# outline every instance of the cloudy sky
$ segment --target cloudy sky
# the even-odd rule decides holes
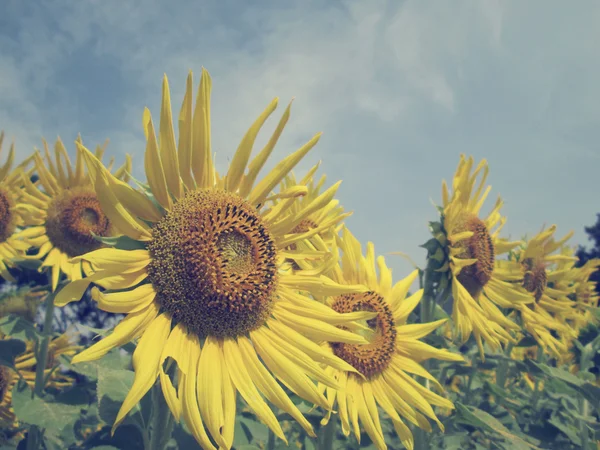
[[[440,202],[441,179],[451,179],[461,151],[490,161],[492,192],[489,208],[498,194],[505,198],[506,233],[514,238],[536,232],[544,224],[557,223],[560,234],[575,229],[574,243],[587,243],[583,225],[591,225],[600,209],[597,178],[600,165],[600,38],[600,4],[592,0],[566,3],[558,1],[338,1],[270,1],[250,2],[219,0],[165,2],[157,0],[62,0],[40,1],[4,0],[0,24],[0,126],[15,143],[20,159],[40,145],[42,136],[52,141],[59,135],[74,153],[74,139],[79,131],[88,147],[110,138],[109,152],[120,162],[125,152],[134,155],[134,175],[142,179],[144,141],[141,123],[143,107],[149,106],[157,121],[163,72],[169,76],[174,107],[178,112],[188,69],[193,69],[198,83],[201,66],[208,68],[213,78],[213,144],[219,166],[224,169],[248,126],[276,95],[281,103],[256,146],[261,149],[288,101],[295,96],[291,119],[275,153],[273,163],[306,142],[318,130],[325,134],[297,173],[320,160],[330,183],[344,179],[338,196],[347,209],[355,211],[347,223],[360,240],[373,240],[378,253],[405,251],[421,264],[425,252],[417,246],[428,239],[427,222],[437,217],[430,201]],[[411,265],[392,255],[388,260],[398,278],[409,271]]]

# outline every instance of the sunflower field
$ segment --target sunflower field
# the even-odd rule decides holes
[[[335,196],[340,183],[328,184],[318,164],[298,178],[291,170],[318,145],[320,133],[266,171],[265,166],[290,117],[290,102],[264,148],[253,152],[256,137],[279,103],[275,98],[250,126],[233,155],[226,173],[216,171],[211,143],[211,77],[204,69],[197,89],[190,72],[176,122],[173,117],[168,79],[163,80],[161,109],[156,124],[147,108],[142,115],[145,136],[144,181],[132,178],[132,164],[142,164],[141,154],[116,167],[101,145],[90,151],[79,137],[74,144],[74,162],[60,139],[15,165],[14,143],[0,172],[0,275],[8,282],[0,297],[0,449],[152,449],[307,449],[600,449],[599,319],[597,286],[591,277],[600,266],[600,259],[578,260],[568,234],[551,224],[515,242],[503,234],[502,198],[491,202],[487,162],[457,154],[458,166],[431,210],[431,239],[413,251],[426,255],[426,264],[407,274],[394,274],[371,242],[359,242],[344,223],[349,213]]]

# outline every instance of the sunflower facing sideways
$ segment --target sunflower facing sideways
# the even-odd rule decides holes
[[[44,139],[45,161],[39,151],[35,153],[34,158],[36,172],[39,176],[39,183],[33,184],[28,177],[23,177],[24,188],[23,197],[32,215],[28,228],[22,234],[32,248],[38,248],[37,253],[27,256],[27,259],[43,260],[39,270],[51,269],[52,290],[56,290],[61,272],[70,280],[82,279],[82,268],[85,275],[91,270],[88,263],[78,261],[70,262],[71,258],[101,247],[102,243],[92,236],[109,237],[115,232],[113,225],[101,208],[92,184],[93,180],[85,170],[83,158],[78,152],[74,170],[64,145],[58,138],[55,145],[55,161],[53,161],[47,144]],[[131,169],[131,161],[128,155],[125,164],[114,173],[116,177],[127,179],[127,174]],[[102,158],[104,147],[98,146],[95,153],[97,158]],[[77,142],[82,142],[78,137]]]
[[[574,280],[570,275],[574,273],[568,269],[558,270],[557,261],[577,261],[574,257],[560,253],[556,253],[572,235],[572,232],[556,242],[553,238],[557,226],[553,225],[546,230],[541,231],[524,245],[509,253],[510,261],[520,263],[523,274],[522,280],[518,282],[519,287],[524,293],[528,293],[533,297],[534,302],[521,305],[516,309],[523,327],[533,336],[545,352],[550,353],[559,358],[568,351],[569,344],[576,335],[575,330],[563,319],[570,319],[575,315],[574,302],[569,297],[574,291]]]
[[[232,447],[238,392],[255,414],[281,439],[285,439],[281,426],[265,399],[289,414],[313,437],[315,432],[276,380],[303,398],[330,411],[331,405],[312,380],[337,388],[338,384],[317,363],[325,363],[344,370],[353,370],[347,363],[325,351],[318,343],[332,341],[357,344],[367,342],[365,338],[348,330],[361,328],[355,321],[374,317],[372,312],[340,314],[316,302],[308,295],[338,295],[365,290],[362,286],[339,285],[314,269],[308,274],[279,269],[293,250],[283,250],[311,235],[291,232],[308,215],[329,204],[338,186],[332,187],[303,210],[291,215],[287,214],[293,200],[267,211],[260,209],[273,190],[319,139],[319,135],[280,162],[261,181],[254,182],[276,143],[291,113],[289,105],[268,143],[250,163],[250,155],[257,134],[278,103],[275,98],[244,135],[225,177],[215,172],[211,155],[210,122],[211,77],[203,68],[195,108],[192,101],[192,73],[188,76],[185,95],[179,118],[179,140],[175,142],[168,79],[164,77],[158,141],[149,111],[145,109],[143,123],[147,138],[145,161],[148,189],[138,192],[114,177],[82,146],[78,146],[95,178],[95,189],[105,214],[124,233],[128,248],[103,248],[72,259],[92,263],[96,272],[87,278],[70,283],[57,294],[56,305],[79,300],[91,281],[107,291],[93,290],[92,295],[102,310],[128,314],[108,336],[73,358],[73,362],[96,360],[115,347],[140,337],[133,358],[135,381],[117,416],[113,430],[159,378],[163,394],[176,420],[182,418],[200,445],[206,449]],[[278,196],[294,199],[307,188],[292,186]],[[304,251],[292,257],[316,259],[313,253]],[[164,369],[167,358],[175,374]]]
[[[510,332],[519,330],[519,326],[505,316],[499,308],[516,308],[524,304],[533,302],[533,297],[521,291],[510,281],[522,279],[522,273],[519,264],[515,263],[499,266],[496,257],[517,246],[520,242],[509,242],[498,237],[506,220],[499,212],[503,204],[500,197],[487,217],[480,218],[480,211],[492,186],[484,188],[488,173],[487,162],[483,159],[473,171],[474,159],[462,155],[452,183],[451,195],[444,180],[442,188],[443,207],[439,209],[441,213],[441,222],[435,237],[439,243],[438,252],[442,254],[443,264],[438,272],[445,273],[452,292],[453,302],[452,316],[455,334],[465,343],[473,332],[482,357],[484,356],[483,342],[487,343],[491,350],[496,350],[514,339]],[[474,186],[481,175],[479,185]]]
[[[14,143],[10,148],[8,158],[4,165],[0,167],[0,276],[9,281],[15,281],[7,269],[14,266],[13,259],[22,257],[29,246],[20,238],[19,231],[20,227],[24,226],[30,215],[27,205],[21,202],[22,175],[25,167],[32,158],[29,158],[11,171],[14,158]],[[0,134],[0,152],[4,138],[3,130]]]
[[[353,293],[330,297],[328,301],[333,309],[341,314],[362,311],[373,311],[378,315],[366,323],[372,334],[369,343],[361,345],[341,343],[328,343],[329,350],[353,367],[357,372],[350,372],[329,366],[326,371],[337,380],[341,388],[338,392],[320,385],[333,404],[337,396],[337,410],[341,421],[343,434],[350,435],[351,426],[360,443],[360,422],[378,449],[387,449],[381,427],[378,406],[391,418],[395,429],[406,448],[412,449],[414,444],[412,433],[403,420],[430,432],[432,429],[428,419],[434,420],[443,429],[431,405],[436,405],[448,409],[454,409],[452,402],[429,390],[414,379],[413,375],[425,378],[442,391],[441,384],[419,364],[431,358],[448,361],[465,361],[461,355],[433,347],[419,340],[439,327],[445,320],[422,324],[406,324],[409,315],[421,300],[423,293],[422,289],[407,298],[408,290],[419,274],[417,270],[393,285],[391,272],[381,255],[376,260],[373,243],[367,243],[367,256],[363,256],[361,246],[354,236],[344,227],[338,243],[342,253],[341,264],[336,265],[332,278],[341,284],[365,284],[369,290],[362,293]],[[331,414],[327,413],[324,423],[331,419]]]

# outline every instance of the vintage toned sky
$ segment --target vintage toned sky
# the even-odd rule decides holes
[[[4,0],[0,26],[0,126],[15,143],[20,159],[40,145],[42,136],[53,141],[59,134],[72,153],[78,131],[90,147],[110,137],[108,152],[121,162],[126,151],[134,156],[134,176],[143,177],[144,142],[140,119],[145,105],[158,116],[163,72],[170,77],[174,109],[179,110],[187,71],[206,67],[213,76],[213,146],[219,167],[224,168],[246,129],[274,96],[280,96],[280,111],[270,121],[256,148],[265,142],[289,99],[296,96],[289,125],[277,148],[272,164],[304,143],[314,132],[324,131],[323,139],[297,171],[298,175],[319,159],[330,183],[343,179],[338,196],[347,209],[356,211],[347,223],[361,241],[373,240],[378,253],[405,251],[421,264],[425,252],[417,246],[428,239],[427,222],[437,217],[430,200],[440,203],[440,180],[451,178],[461,152],[488,159],[491,170],[489,180],[493,187],[488,208],[499,194],[505,199],[506,233],[514,238],[536,232],[544,224],[557,223],[560,235],[574,228],[574,243],[587,243],[582,226],[592,224],[600,207],[597,176],[600,165],[600,35],[600,3],[593,1],[454,1],[277,1],[183,0],[176,2],[153,0],[53,0],[49,2]],[[388,259],[398,279],[409,271],[411,265],[392,255]]]

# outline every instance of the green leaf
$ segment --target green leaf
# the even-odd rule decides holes
[[[16,315],[10,315],[5,317],[0,318],[0,332],[5,335],[25,341],[30,340],[38,340],[39,334],[34,325],[30,322]]]
[[[8,366],[9,367],[14,368],[15,357],[25,352],[26,348],[26,343],[18,339],[2,339],[0,342],[0,365]]]
[[[577,446],[581,446],[581,439],[579,435],[579,430],[575,426],[565,423],[560,419],[558,415],[553,415],[547,422],[554,426],[567,436],[571,442]]]
[[[71,364],[67,359],[61,359],[61,363],[65,364],[69,369],[86,377],[91,380],[97,380],[98,376],[98,369],[102,367],[112,369],[128,369],[131,364],[131,357],[121,353],[119,349],[113,349],[100,359],[95,361],[84,362],[75,364]]]
[[[32,391],[25,382],[21,380],[12,392],[12,404],[16,415],[19,420],[26,423],[53,430],[61,430],[66,426],[70,426],[75,419],[79,417],[81,410],[81,406],[58,403],[48,402],[39,397],[32,398]]]
[[[474,407],[464,405],[458,401],[455,405],[459,414],[461,419],[474,426],[497,434],[511,442],[514,448],[525,449],[532,448],[537,450],[537,447],[527,442],[518,436],[514,434],[497,419],[486,412]]]
[[[119,249],[126,250],[130,250],[145,249],[146,245],[142,242],[131,238],[127,236],[108,237],[104,237],[97,235],[93,234],[94,239],[101,242],[106,245]]]
[[[13,259],[13,261],[18,267],[26,270],[37,271],[42,264],[43,262],[39,259]]]
[[[100,417],[106,424],[113,424],[121,405],[133,384],[134,375],[134,371],[119,369],[114,369],[100,366],[97,368],[98,372],[97,392],[99,413]],[[133,414],[140,408],[137,406],[132,409],[131,414]]]
[[[551,379],[558,379],[564,382],[582,394],[596,409],[600,409],[600,388],[588,382],[565,370],[552,367],[530,360],[526,360],[525,363],[531,373],[542,375],[546,378]]]
[[[101,446],[92,447],[91,450],[119,450],[118,448],[110,445],[99,445]]]

